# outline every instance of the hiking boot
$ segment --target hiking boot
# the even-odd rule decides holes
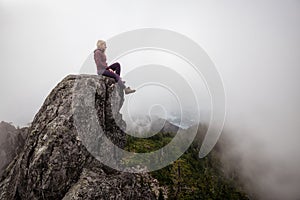
[[[127,94],[133,93],[137,90],[132,89],[129,87],[128,87],[124,89],[126,95]]]

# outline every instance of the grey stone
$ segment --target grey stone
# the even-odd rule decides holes
[[[149,183],[153,181],[149,174],[135,174],[120,172],[114,170],[98,161],[87,149],[86,144],[90,145],[88,149],[96,152],[101,145],[105,145],[97,135],[97,131],[92,123],[98,123],[106,136],[116,145],[121,148],[124,148],[126,141],[126,135],[123,131],[126,127],[126,123],[122,120],[122,116],[119,112],[124,100],[123,90],[110,78],[94,75],[70,75],[65,78],[53,89],[36,115],[28,130],[28,135],[24,147],[20,153],[9,165],[6,169],[0,181],[0,199],[10,200],[15,199],[33,200],[38,199],[156,199],[156,195],[152,191]],[[118,160],[118,155],[111,155],[113,160]],[[78,123],[78,119],[82,127],[76,127],[74,124]],[[76,113],[81,107],[84,109],[82,113]],[[82,135],[79,134],[79,129],[83,129],[85,132],[80,131]]]
[[[0,176],[1,176],[4,170],[13,159],[19,154],[23,147],[27,133],[28,128],[27,127],[21,128],[16,128],[10,123],[8,123],[3,121],[1,122],[0,123]]]

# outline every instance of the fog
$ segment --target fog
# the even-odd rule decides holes
[[[95,48],[95,44],[98,39],[108,39],[123,32],[141,28],[158,28],[172,30],[188,37],[200,45],[210,58],[219,72],[224,84],[226,97],[226,119],[223,134],[229,135],[233,142],[231,150],[226,153],[228,163],[234,156],[235,164],[241,167],[240,173],[249,191],[255,193],[259,199],[300,199],[300,157],[298,153],[300,149],[300,105],[299,74],[300,55],[300,1],[295,1],[218,1],[142,1],[74,1],[0,0],[0,25],[1,29],[0,46],[0,92],[1,96],[0,113],[0,120],[7,121],[19,126],[24,126],[31,121],[49,93],[66,75],[79,73],[82,65]],[[144,56],[151,54],[148,58],[136,53],[120,59],[124,65],[122,73],[128,84],[136,87],[134,80],[129,74],[130,63],[145,65],[149,64],[175,66],[171,58],[161,59],[157,62],[148,62],[147,59],[155,58],[154,52],[144,52]],[[200,88],[204,88],[197,94],[201,109],[206,110],[209,101],[208,94],[201,82]],[[146,90],[132,97],[135,102],[143,100],[150,105],[158,99],[148,99],[147,93],[154,93],[155,89],[151,91]],[[184,106],[187,110],[190,103],[186,97]],[[108,54],[108,63],[112,62]],[[160,58],[167,56],[161,53]]]

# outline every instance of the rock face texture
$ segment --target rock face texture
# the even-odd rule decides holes
[[[119,112],[124,100],[123,92],[113,79],[95,75],[69,75],[56,86],[48,96],[28,129],[28,135],[23,149],[17,157],[7,167],[0,181],[0,199],[10,200],[29,199],[98,199],[157,199],[148,183],[152,178],[146,174],[133,174],[116,171],[104,165],[93,156],[93,151],[95,152],[105,145],[97,134],[100,128],[109,139],[118,147],[124,148],[126,141],[126,135],[123,131],[126,125]],[[107,155],[113,160],[118,160],[118,155]],[[96,122],[101,125],[97,128],[91,125]]]
[[[9,123],[5,122],[1,121],[3,122],[0,122],[0,177],[7,166],[14,158],[17,154],[19,154],[23,147],[27,133],[27,128],[16,129],[14,126]]]

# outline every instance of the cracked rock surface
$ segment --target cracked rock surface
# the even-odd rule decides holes
[[[123,91],[115,84],[113,79],[95,75],[69,75],[60,82],[51,92],[40,109],[27,131],[28,133],[23,149],[19,154],[9,165],[3,173],[0,183],[0,199],[10,200],[29,199],[33,200],[40,199],[157,199],[147,181],[151,182],[151,177],[146,174],[135,174],[119,172],[104,165],[94,157],[95,153],[101,154],[100,150],[105,144],[99,134],[99,127],[113,144],[121,148],[125,148],[126,140],[126,134],[122,131],[126,126],[119,111],[124,101]],[[112,162],[118,162],[118,155],[111,154],[108,159]],[[99,126],[92,126],[96,121]]]

